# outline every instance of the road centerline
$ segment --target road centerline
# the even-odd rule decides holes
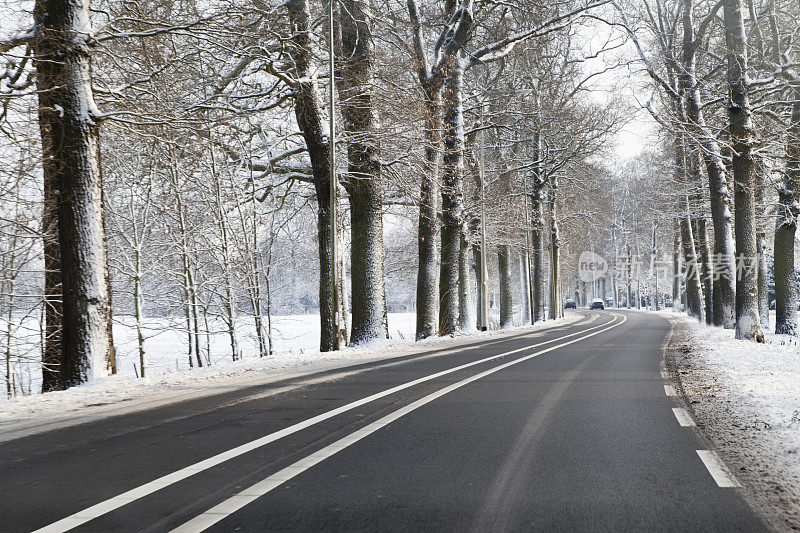
[[[576,332],[446,369],[396,386],[349,403],[225,451],[165,475],[113,497],[98,503],[34,531],[34,533],[48,533],[68,531],[83,524],[151,494],[218,465],[351,410],[371,402],[412,387],[458,371],[523,352],[602,328],[622,324],[627,319],[623,316],[621,322],[616,322],[620,315],[615,315],[611,321]]]
[[[256,483],[171,531],[178,533],[186,533],[202,531],[208,528],[291,479],[409,413],[451,392],[491,374],[541,355],[586,339],[619,326],[628,319],[623,315],[621,321],[616,322],[616,318],[621,316],[616,314],[610,325],[604,323],[605,328],[572,340],[536,352],[496,366],[445,387],[391,413],[315,452]]]

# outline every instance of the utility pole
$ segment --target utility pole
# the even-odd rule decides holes
[[[484,109],[482,104],[481,109],[481,124],[482,128],[480,133],[479,160],[480,193],[481,209],[481,237],[480,254],[481,284],[480,288],[481,294],[481,304],[479,322],[479,328],[482,332],[488,330],[488,273],[486,253],[485,209],[485,156],[484,151],[485,133],[483,128],[484,116]]]
[[[335,154],[335,115],[334,111],[335,99],[334,87],[335,79],[334,52],[334,0],[330,0],[329,5],[329,91],[329,159],[330,205],[329,209],[331,233],[330,247],[331,251],[331,285],[332,327],[332,350],[341,350],[341,342],[339,330],[340,320],[338,274],[338,259],[337,198],[338,186],[336,173]]]

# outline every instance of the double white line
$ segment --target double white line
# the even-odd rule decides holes
[[[179,527],[176,531],[200,531],[207,528],[288,480],[399,418],[440,397],[469,383],[513,365],[615,328],[627,320],[625,316],[615,315],[612,322],[550,340],[467,363],[402,384],[350,403],[231,449],[162,477],[92,506],[33,532],[50,533],[67,531],[189,477],[268,444],[368,403],[422,383],[468,368],[575,336],[582,335],[578,338],[536,352],[497,366],[441,389],[410,404],[376,421],[346,437],[318,451],[254,485]]]

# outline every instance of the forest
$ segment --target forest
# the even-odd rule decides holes
[[[585,307],[595,297],[614,307],[683,311],[707,324],[734,330],[741,342],[763,342],[765,331],[798,337],[800,177],[800,4],[795,0],[330,0],[0,0],[0,372],[7,397],[61,390],[119,371],[143,377],[164,370],[152,361],[166,356],[175,371],[269,355],[292,346],[281,319],[302,314],[300,330],[317,331],[314,349],[323,352],[373,344],[402,334],[415,341],[559,319],[568,300]],[[586,251],[605,260],[601,274],[587,280],[581,272]],[[175,340],[159,355],[154,343],[167,334]],[[410,316],[405,335],[391,321]]]

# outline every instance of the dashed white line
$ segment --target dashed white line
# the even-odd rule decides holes
[[[695,422],[691,417],[686,409],[680,408],[674,408],[672,409],[680,425],[684,427],[692,427],[696,426]]]
[[[677,396],[677,392],[674,386],[672,385],[664,385],[665,394],[668,396]]]
[[[37,530],[32,533],[58,533],[65,532],[187,478],[285,437],[373,401],[420,384],[454,372],[568,338],[608,326],[608,322],[600,325],[553,339],[506,352],[454,367],[393,387],[326,412],[223,452],[156,479],[152,481],[94,505]],[[622,321],[614,323],[619,315],[610,322],[615,327],[625,322],[627,317],[622,316]]]
[[[583,340],[619,326],[627,320],[623,315],[623,320],[598,331],[561,344],[550,347],[497,366],[445,387],[406,406],[319,450],[255,484],[199,515],[173,530],[172,533],[195,533],[203,531],[310,468],[409,413],[452,391],[498,371],[531,359],[543,354]]]
[[[711,475],[719,487],[724,488],[734,488],[742,486],[716,452],[708,450],[695,450]]]

